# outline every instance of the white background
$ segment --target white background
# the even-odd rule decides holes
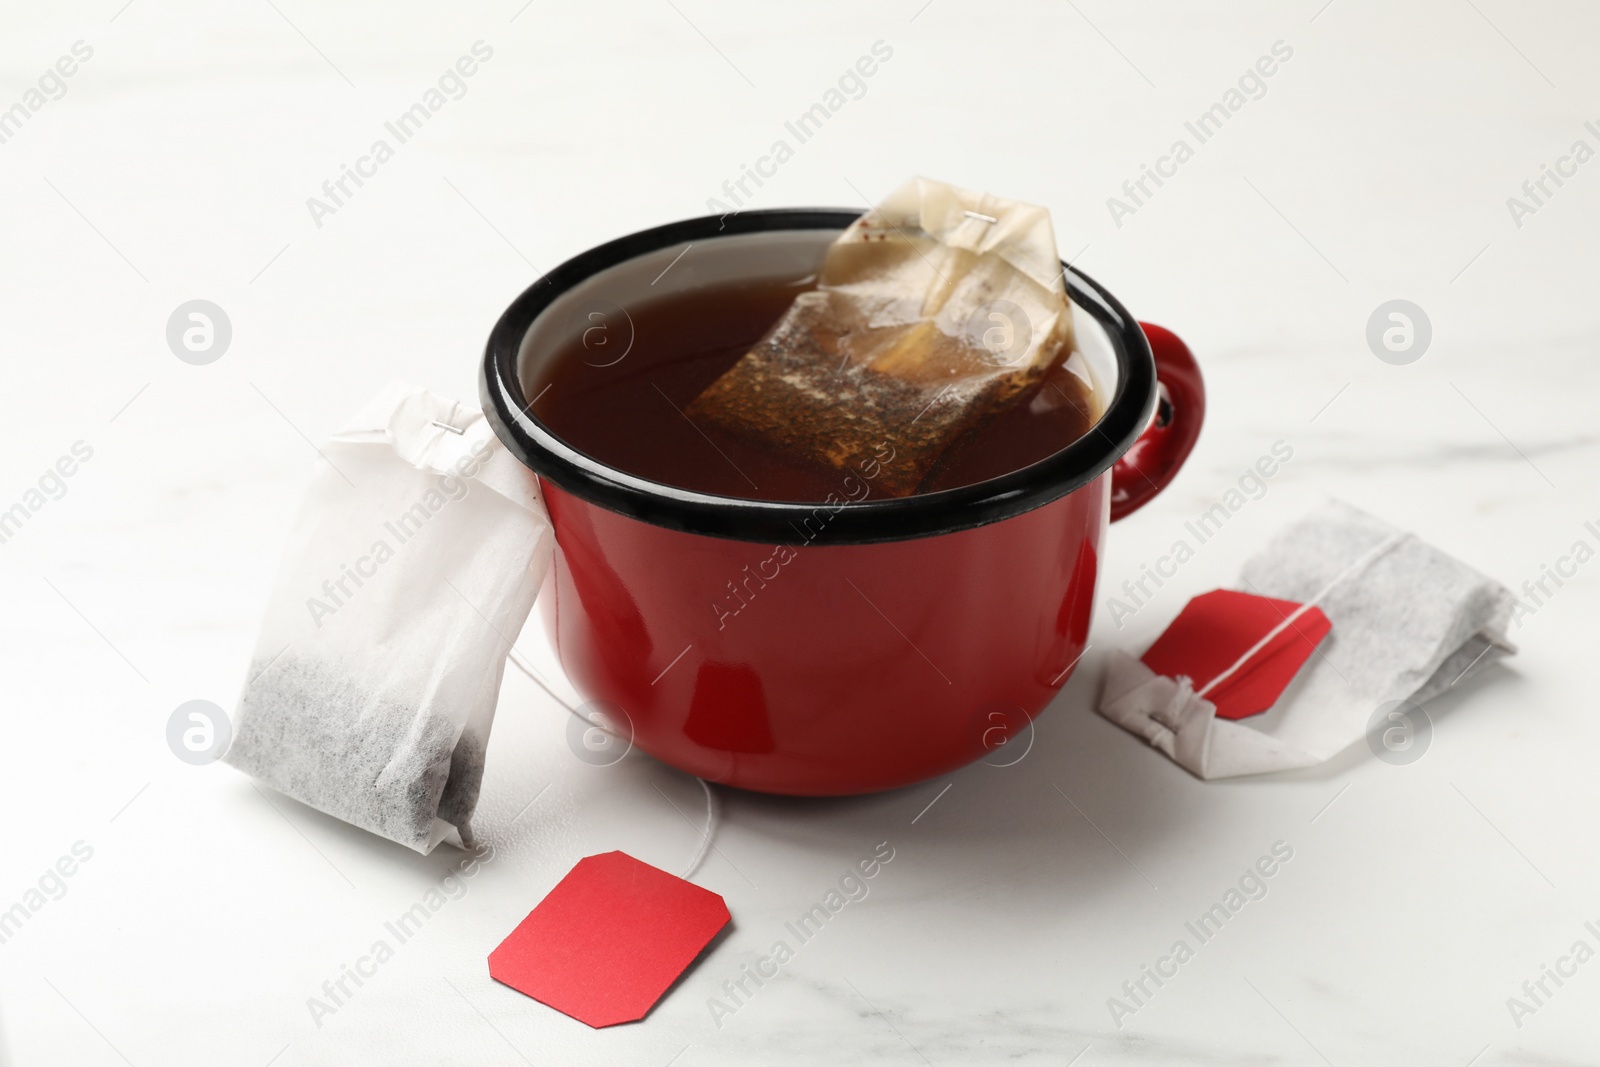
[[[416,4],[104,0],[8,8],[0,20],[0,108],[11,104],[78,39],[95,55],[0,151],[0,510],[81,439],[94,456],[0,551],[2,909],[80,840],[94,855],[0,952],[0,1058],[11,1064],[679,1063],[1573,1064],[1599,1060],[1600,962],[1591,962],[1518,1028],[1505,1003],[1600,918],[1594,726],[1596,562],[1522,624],[1519,657],[1469,679],[1433,706],[1433,747],[1409,767],[1376,762],[1363,745],[1310,772],[1204,785],[1090,712],[1108,651],[1142,649],[1190,595],[1222,584],[1275,527],[1332,494],[1409,528],[1517,589],[1597,521],[1595,242],[1600,163],[1586,165],[1518,228],[1505,202],[1600,118],[1592,51],[1600,19],[1588,4],[1483,0],[978,4],[961,0],[753,5],[712,2]],[[315,1026],[305,1004],[455,861],[447,849],[425,859],[253,786],[230,767],[184,765],[166,747],[167,716],[190,698],[233,706],[285,532],[323,436],[393,376],[473,399],[482,340],[502,307],[543,269],[606,238],[695,214],[880,39],[894,56],[756,195],[755,206],[864,205],[915,172],[1050,206],[1062,249],[1142,316],[1183,332],[1208,374],[1208,426],[1186,472],[1161,499],[1113,531],[1105,588],[1135,575],[1279,439],[1295,459],[1123,630],[1101,603],[1091,651],[1015,767],[980,766],[894,794],[818,803],[729,794],[716,848],[695,880],[727,897],[736,927],[641,1024],[596,1032],[490,981],[484,957],[580,856],[617,848],[677,871],[696,845],[700,793],[691,780],[642,756],[594,769],[568,752],[565,713],[515,673],[503,690],[479,819],[497,857],[336,1015]],[[705,1003],[880,840],[897,853],[856,903],[719,1030]],[[1119,1030],[1105,1004],[1277,840],[1296,852],[1254,903]],[[495,54],[428,126],[319,229],[305,203],[480,38]],[[1147,204],[1115,226],[1105,202],[1280,39],[1294,56]],[[1380,363],[1363,338],[1369,313],[1391,298],[1415,300],[1433,320],[1433,346],[1409,367]],[[212,366],[186,366],[166,346],[167,316],[192,297],[216,301],[233,321],[232,347]]]

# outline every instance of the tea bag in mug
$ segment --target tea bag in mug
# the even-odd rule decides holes
[[[296,800],[424,853],[442,841],[468,847],[490,729],[508,650],[528,616],[552,553],[552,533],[535,478],[501,446],[481,413],[417,387],[395,382],[332,437],[292,530],[287,560],[276,580],[241,700],[226,761]]]
[[[993,417],[1037,386],[1072,350],[1072,321],[1048,210],[919,178],[911,180],[848,228],[828,249],[815,290],[801,294],[761,341],[690,404],[689,419],[757,440],[787,455],[821,462],[838,469],[883,469],[878,483],[893,496],[914,493],[955,438]]]

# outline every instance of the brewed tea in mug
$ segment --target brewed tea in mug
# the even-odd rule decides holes
[[[576,449],[604,463],[655,482],[709,494],[780,501],[817,502],[839,492],[841,472],[823,463],[783,453],[763,442],[690,418],[685,409],[762,338],[799,294],[815,288],[813,277],[736,281],[699,287],[624,308],[600,301],[582,312],[583,322],[547,362],[530,410],[554,433]],[[917,489],[923,494],[981,482],[1025,467],[1062,449],[1088,431],[1102,406],[1082,357],[1073,353],[1032,392],[956,440]]]

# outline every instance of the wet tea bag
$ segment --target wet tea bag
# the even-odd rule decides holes
[[[1379,757],[1395,763],[1415,758],[1418,730],[1432,730],[1421,705],[1448,690],[1472,670],[1516,651],[1506,636],[1515,601],[1506,587],[1413,535],[1336,500],[1283,530],[1244,565],[1238,592],[1298,603],[1304,611],[1317,607],[1330,625],[1293,681],[1264,714],[1236,722],[1220,716],[1206,692],[1219,681],[1251,666],[1251,655],[1266,648],[1276,631],[1296,625],[1293,611],[1259,643],[1198,693],[1191,677],[1166,677],[1127,653],[1114,651],[1098,707],[1100,714],[1142,738],[1200,778],[1213,779],[1304,767],[1319,763],[1366,737]]]
[[[470,847],[485,750],[507,654],[528,616],[552,552],[552,533],[534,476],[503,449],[480,412],[417,387],[395,382],[332,437],[292,530],[287,560],[277,577],[238,710],[226,761],[292,798],[426,854],[441,841]]]
[[[1047,209],[917,178],[902,186],[846,230],[828,249],[815,290],[802,294],[766,336],[687,407],[690,419],[760,441],[790,456],[818,461],[841,470],[883,465],[879,483],[890,495],[912,494],[934,469],[947,445],[1028,394],[1073,349],[1071,314]]]

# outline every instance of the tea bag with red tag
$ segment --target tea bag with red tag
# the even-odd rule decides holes
[[[1457,684],[1469,671],[1515,651],[1505,636],[1515,602],[1506,587],[1412,535],[1345,504],[1333,502],[1281,532],[1244,566],[1239,591],[1197,596],[1142,660],[1113,652],[1098,713],[1136,734],[1200,778],[1211,779],[1304,767],[1321,762],[1366,736],[1380,756],[1412,743],[1423,703]]]
[[[1072,320],[1049,214],[1044,208],[916,178],[901,187],[845,231],[828,249],[815,290],[803,293],[761,341],[689,405],[688,417],[766,444],[786,454],[841,469],[884,467],[879,483],[892,496],[915,492],[953,441],[1028,395],[1072,351]]]
[[[324,459],[298,515],[257,642],[225,760],[281,793],[426,854],[441,841],[469,846],[486,745],[508,650],[527,618],[554,548],[550,525],[534,476],[502,447],[480,412],[417,387],[395,382],[321,448]]]

